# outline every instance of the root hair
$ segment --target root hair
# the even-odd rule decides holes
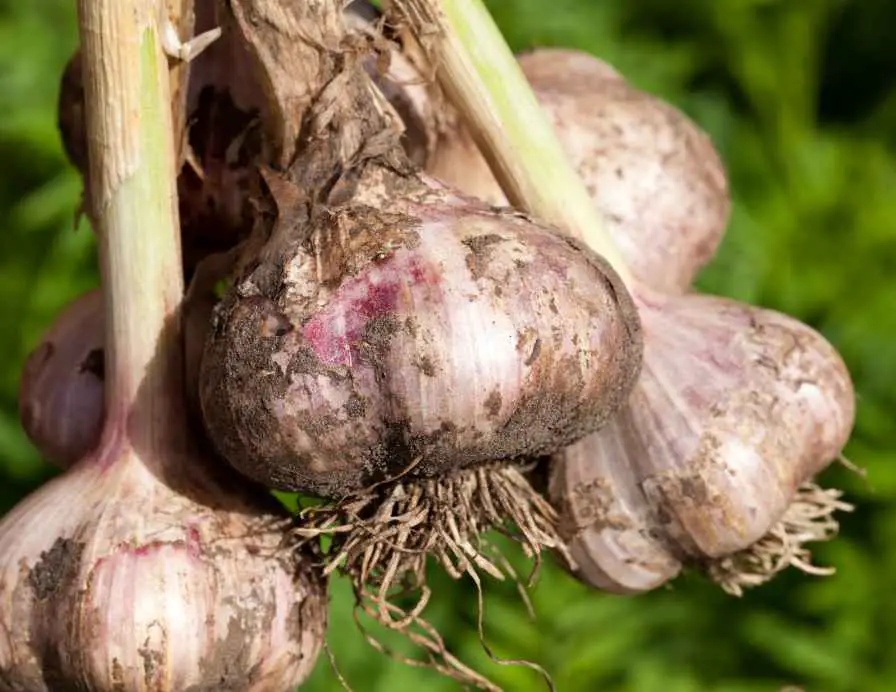
[[[496,692],[501,689],[453,655],[436,629],[421,616],[432,594],[426,576],[427,558],[432,557],[454,580],[469,576],[477,591],[477,629],[483,649],[492,661],[504,665],[524,665],[538,672],[552,691],[553,683],[547,672],[534,662],[498,658],[486,643],[484,631],[484,601],[480,573],[515,582],[531,614],[532,610],[526,591],[537,578],[543,550],[553,550],[571,564],[572,560],[558,532],[556,510],[529,484],[525,467],[512,464],[490,465],[456,471],[440,478],[407,477],[414,463],[401,476],[369,487],[338,502],[304,509],[294,530],[301,544],[329,534],[333,541],[324,558],[324,574],[337,571],[350,578],[356,598],[355,621],[369,643],[376,649],[408,665],[429,667],[470,687]],[[365,629],[359,617],[362,612],[389,630],[398,631],[424,653],[422,658],[409,658],[394,651]],[[524,583],[494,543],[485,535],[492,530],[519,543],[534,567]]]
[[[747,549],[710,562],[706,568],[710,578],[721,586],[724,591],[735,596],[743,596],[744,589],[761,585],[785,569],[793,567],[811,575],[828,576],[835,572],[834,568],[815,566],[811,560],[811,552],[806,544],[830,540],[839,531],[839,525],[833,514],[838,511],[852,511],[853,506],[841,500],[842,492],[835,489],[823,489],[814,483],[806,483],[799,488],[793,501],[778,523],[774,525],[766,535]]]

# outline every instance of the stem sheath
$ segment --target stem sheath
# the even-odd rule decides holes
[[[599,213],[582,180],[570,163],[552,127],[503,37],[481,0],[390,0],[389,5],[429,53],[431,62],[436,66],[438,78],[449,98],[461,112],[476,142],[508,199],[515,207],[583,239],[592,249],[605,257],[627,282],[628,272],[616,246],[605,230]]]
[[[106,316],[106,379],[107,419],[112,422],[128,421],[129,433],[149,433],[159,421],[164,421],[172,387],[181,375],[179,312],[183,291],[176,192],[175,164],[168,65],[159,40],[160,24],[167,11],[161,0],[78,0],[79,24],[83,58],[92,203],[95,211]]]

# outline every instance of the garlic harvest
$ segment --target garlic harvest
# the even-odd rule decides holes
[[[641,353],[639,327],[633,307],[618,278],[601,259],[579,244],[511,213],[493,213],[430,182],[390,202],[389,212],[359,203],[328,211],[302,235],[287,238],[278,230],[266,260],[241,279],[222,304],[203,357],[200,393],[206,427],[220,452],[244,474],[272,486],[339,498],[414,466],[411,476],[435,476],[470,465],[553,451],[597,428],[624,400],[637,373]]]
[[[631,86],[614,68],[589,54],[574,50],[541,48],[518,56],[518,61],[572,163],[582,177],[610,235],[634,277],[653,288],[673,293],[687,290],[697,272],[713,257],[724,233],[730,210],[730,199],[724,167],[708,136],[676,108]],[[443,135],[427,165],[427,172],[465,192],[493,204],[506,205],[507,201],[468,131],[459,124]]]
[[[448,0],[450,13],[429,0],[397,0],[389,5],[393,22],[406,24],[440,67],[440,81],[468,122],[476,123],[476,139],[504,191],[516,206],[581,234],[589,247],[609,258],[635,299],[645,329],[644,366],[629,401],[608,425],[553,456],[550,471],[551,498],[563,514],[569,551],[583,566],[577,574],[597,586],[627,592],[649,589],[673,575],[685,550],[702,554],[712,576],[731,592],[763,581],[790,563],[811,571],[803,543],[830,537],[836,526],[831,513],[844,507],[836,492],[823,493],[809,481],[837,455],[852,430],[854,395],[848,373],[834,349],[819,334],[789,318],[721,299],[676,293],[680,286],[652,290],[631,270],[636,263],[598,219],[588,193],[499,32],[480,0]],[[671,262],[670,276],[683,268]]]
[[[307,553],[284,544],[284,530],[291,520],[270,495],[238,478],[201,449],[188,424],[184,406],[181,319],[183,284],[179,249],[168,62],[162,50],[159,5],[151,0],[80,0],[78,15],[82,43],[91,186],[104,293],[106,418],[98,448],[22,501],[0,521],[0,691],[36,692],[64,690],[173,692],[233,689],[261,692],[292,689],[306,678],[321,647],[325,622],[325,581]]]
[[[641,289],[635,293],[644,327],[645,351],[643,372],[627,406],[606,427],[554,456],[550,494],[562,510],[579,576],[592,585],[624,594],[658,587],[677,573],[684,561],[708,565],[711,575],[732,591],[764,580],[792,562],[803,565],[807,557],[802,541],[826,539],[837,526],[827,516],[838,507],[836,495],[802,486],[840,453],[848,438],[854,417],[854,400],[849,375],[835,350],[817,332],[782,314],[707,295],[664,296]],[[757,545],[783,517],[783,531],[733,560],[724,559]]]
[[[100,437],[104,416],[104,352],[102,294],[95,290],[81,296],[66,307],[43,336],[40,343],[29,355],[24,366],[19,391],[19,409],[21,422],[28,437],[47,460],[62,468],[67,468],[97,446]]]

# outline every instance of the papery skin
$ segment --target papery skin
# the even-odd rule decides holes
[[[645,345],[643,371],[626,407],[603,428],[553,457],[551,496],[562,512],[581,579],[602,589],[624,593],[653,589],[676,575],[683,561],[725,556],[753,545],[782,517],[798,487],[839,456],[849,437],[855,416],[854,392],[847,369],[834,348],[813,329],[779,313],[708,295],[662,296],[642,286],[633,290],[644,327]]]
[[[597,428],[624,401],[637,374],[641,356],[640,327],[630,298],[615,271],[580,243],[511,213],[495,213],[434,186],[423,188],[422,197],[393,198],[389,213],[358,204],[322,215],[305,240],[274,233],[267,261],[241,280],[221,305],[203,357],[200,392],[206,426],[220,453],[245,474],[267,485],[337,497],[415,465],[414,474],[431,476],[471,464],[551,452]]]
[[[676,108],[629,85],[614,68],[587,53],[565,49],[541,48],[519,56],[519,63],[577,172],[583,179],[608,232],[634,278],[653,288],[672,293],[686,292],[698,271],[714,256],[726,228],[730,212],[730,196],[724,167],[708,135]],[[446,133],[426,166],[427,172],[466,193],[500,206],[508,203],[468,131],[459,125]]]
[[[102,296],[100,290],[93,290],[81,296],[65,307],[41,339],[40,343],[29,355],[23,368],[19,392],[19,411],[21,423],[26,434],[46,459],[58,467],[67,468],[95,448],[100,438],[104,417],[104,325]]]
[[[282,514],[269,496],[222,474],[186,444],[169,448],[165,463],[146,462],[118,430],[104,438],[102,450],[32,493],[0,521],[0,689],[4,692],[55,692],[68,689],[192,692],[234,689],[261,692],[292,689],[310,673],[322,644],[326,618],[326,586],[315,570],[303,558],[282,546]],[[281,531],[272,527],[279,519]]]

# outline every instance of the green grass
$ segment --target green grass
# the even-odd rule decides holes
[[[817,552],[820,561],[837,566],[837,576],[823,580],[791,572],[740,599],[729,598],[698,577],[686,577],[666,589],[636,598],[619,598],[587,591],[553,567],[546,568],[532,598],[539,618],[531,623],[509,585],[487,585],[487,636],[499,654],[536,659],[552,672],[561,691],[680,692],[776,690],[791,683],[815,692],[890,691],[896,679],[896,381],[896,93],[895,8],[883,0],[849,3],[831,0],[491,0],[490,7],[515,48],[543,45],[577,46],[610,60],[635,83],[680,105],[711,133],[729,169],[735,201],[731,226],[719,256],[700,278],[701,288],[789,312],[819,329],[841,350],[855,378],[859,396],[858,421],[847,455],[868,470],[867,481],[836,468],[823,480],[846,488],[858,511],[843,518],[843,535]],[[16,394],[20,365],[40,333],[63,304],[96,281],[93,240],[87,228],[74,229],[72,219],[80,194],[79,180],[66,164],[55,128],[56,91],[60,72],[75,43],[74,4],[70,0],[0,1],[0,319],[0,511],[4,511],[51,473],[24,437],[17,422]],[[341,671],[358,692],[456,689],[452,682],[378,657],[353,630],[348,586],[338,579],[333,587],[331,642]],[[474,633],[475,592],[436,573],[438,596],[429,613],[453,646],[513,691],[544,689],[537,676],[524,669],[488,666]],[[333,690],[338,685],[323,656],[307,690]]]

